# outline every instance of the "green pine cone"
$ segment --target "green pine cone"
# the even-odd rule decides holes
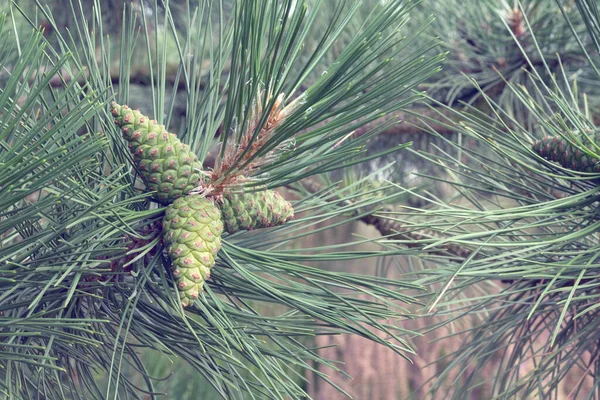
[[[167,132],[164,125],[158,125],[156,121],[141,114],[139,110],[133,110],[125,105],[121,106],[112,101],[111,106],[112,114],[115,118],[115,122],[121,129],[131,151],[137,168],[144,182],[149,189],[156,192],[155,199],[162,204],[170,204],[176,199],[187,194],[201,184],[202,178],[201,172],[202,166],[195,154],[173,134]]]
[[[167,207],[163,222],[163,236],[165,245],[172,264],[172,269],[179,291],[182,306],[187,306],[197,299],[205,281],[210,277],[210,271],[214,264],[217,254],[221,247],[221,235],[223,231],[223,224],[220,211],[212,201],[199,195],[189,195],[179,198]]]
[[[560,136],[552,137],[548,136],[535,142],[532,149],[541,156],[548,160],[557,162],[562,166],[576,171],[587,172],[600,172],[600,165],[599,160],[586,154],[579,148]],[[592,152],[597,152],[591,141],[592,139],[596,145],[600,145],[600,130],[599,132],[586,134],[581,133],[576,135],[581,144]]]
[[[294,212],[292,205],[276,192],[271,190],[240,194],[224,194],[221,209],[226,232],[230,233],[234,233],[240,230],[250,230],[280,225],[293,218]]]

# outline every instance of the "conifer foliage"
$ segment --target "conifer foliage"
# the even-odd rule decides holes
[[[158,398],[157,384],[167,379],[150,373],[155,363],[146,361],[149,353],[166,360],[181,360],[202,379],[201,392],[188,393],[173,370],[169,398],[304,398],[304,373],[311,370],[328,380],[315,366],[339,367],[319,355],[312,342],[315,335],[348,333],[360,335],[404,355],[411,350],[397,321],[405,314],[404,305],[416,302],[406,291],[422,289],[420,285],[375,276],[336,272],[322,268],[330,262],[396,255],[405,250],[355,251],[352,244],[298,248],[307,231],[336,217],[357,220],[359,207],[377,207],[378,197],[366,198],[347,207],[329,207],[324,199],[334,195],[344,202],[351,194],[332,188],[289,202],[274,190],[285,185],[293,187],[304,177],[323,174],[379,157],[365,152],[365,143],[386,129],[384,125],[353,136],[357,128],[410,105],[420,97],[412,90],[437,71],[442,57],[425,55],[434,43],[415,49],[406,25],[413,6],[408,0],[375,5],[364,25],[351,24],[361,5],[353,2],[240,0],[201,2],[174,20],[168,3],[136,2],[123,8],[120,34],[113,38],[103,30],[106,3],[94,0],[91,19],[78,2],[72,2],[69,31],[55,25],[51,9],[41,2],[35,10],[13,4],[14,15],[3,19],[0,55],[3,84],[0,93],[0,325],[0,396],[19,398]],[[146,63],[149,104],[134,104],[130,82],[132,62]],[[338,37],[351,38],[333,62],[323,62]],[[186,115],[175,123],[175,102],[183,98]],[[38,32],[38,16],[44,19],[45,33]],[[247,230],[263,228],[259,239]],[[139,61],[140,48],[146,49],[147,59]],[[403,144],[386,150],[382,155],[407,146]]]
[[[432,398],[597,398],[600,373],[598,331],[600,327],[598,261],[600,253],[598,207],[598,78],[599,9],[597,1],[577,0],[573,2],[536,1],[519,3],[510,13],[519,16],[525,30],[518,34],[502,14],[486,15],[470,22],[471,27],[483,28],[481,21],[495,17],[506,30],[494,43],[507,43],[520,49],[515,56],[525,64],[518,72],[499,71],[483,63],[492,53],[471,54],[477,67],[485,66],[481,73],[467,75],[480,100],[459,111],[432,99],[437,122],[457,132],[459,141],[428,131],[444,142],[439,151],[419,152],[423,158],[446,169],[446,176],[432,178],[433,183],[447,185],[453,189],[453,195],[447,199],[439,199],[413,192],[428,203],[425,208],[389,214],[394,228],[423,234],[410,246],[419,248],[419,257],[436,263],[434,268],[423,271],[420,283],[431,286],[433,292],[426,309],[428,315],[439,319],[435,327],[461,333],[463,339],[459,347],[445,356],[441,370],[427,385]],[[482,77],[493,75],[495,81],[502,82],[502,91],[494,90]],[[558,37],[551,34],[556,27],[548,25],[550,17],[566,28]],[[571,46],[552,54],[546,52],[562,41],[567,41]],[[404,247],[406,240],[390,240],[386,243]],[[467,10],[464,17],[478,11]],[[538,19],[545,14],[549,20]]]

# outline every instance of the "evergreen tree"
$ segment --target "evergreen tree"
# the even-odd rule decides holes
[[[52,9],[42,4],[34,11],[12,4],[13,14],[2,18],[0,129],[0,394],[10,398],[157,398],[158,369],[147,357],[151,353],[182,361],[204,378],[205,385],[190,384],[173,372],[171,398],[303,398],[302,372],[323,364],[339,370],[333,362],[322,358],[312,344],[313,336],[346,333],[361,335],[405,356],[411,352],[398,321],[408,312],[403,308],[417,300],[405,293],[422,286],[374,276],[335,272],[307,265],[409,253],[405,250],[353,251],[354,243],[306,248],[292,246],[312,230],[328,230],[318,224],[343,216],[345,224],[361,218],[361,212],[399,195],[385,186],[367,190],[382,196],[367,196],[365,178],[344,187],[333,185],[309,194],[299,180],[350,167],[407,146],[402,144],[368,155],[365,144],[395,121],[352,135],[356,129],[412,104],[420,97],[413,90],[437,71],[442,57],[425,55],[435,43],[415,48],[406,24],[413,6],[409,1],[376,2],[361,25],[355,21],[359,3],[285,0],[241,0],[234,2],[204,1],[179,16],[187,29],[179,30],[167,3],[127,2],[119,15],[105,14],[104,3],[96,0],[91,13],[76,1],[58,12],[70,13],[70,30],[57,25]],[[132,63],[146,63],[152,96],[149,109],[131,100],[129,82]],[[289,204],[269,191],[286,185],[302,195]],[[183,87],[186,116],[176,124],[173,109]],[[103,29],[105,20],[120,19],[122,27],[118,39]],[[119,54],[118,88],[114,86],[111,55]],[[172,56],[168,44],[177,57],[174,81],[168,81]],[[220,215],[225,199],[233,217]],[[258,212],[253,206],[258,195],[265,200]],[[246,226],[244,216],[261,220]],[[244,230],[251,227],[263,229],[257,234]],[[138,48],[145,49],[145,58],[139,59]],[[43,20],[44,34],[37,30]]]

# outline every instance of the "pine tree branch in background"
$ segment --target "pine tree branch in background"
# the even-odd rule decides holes
[[[538,94],[529,76],[535,69],[544,80],[552,80],[552,74],[560,68],[573,80],[576,76],[579,81],[591,81],[592,66],[585,62],[586,58],[580,44],[589,49],[592,42],[586,37],[580,36],[581,42],[576,39],[571,30],[581,35],[585,28],[574,2],[561,2],[554,0],[526,2],[519,6],[510,1],[483,0],[478,3],[478,7],[466,7],[458,0],[452,0],[423,5],[424,9],[445,17],[436,19],[433,27],[435,34],[444,39],[443,47],[448,53],[443,73],[428,85],[428,94],[441,102],[452,105],[460,101],[471,102],[481,96],[481,92],[473,87],[472,80],[477,81],[480,87],[508,112],[515,113],[522,121],[526,117],[518,99],[506,85],[505,81],[527,87],[534,97]],[[589,103],[595,106],[599,104],[597,85],[587,85],[586,89]],[[535,97],[536,101],[543,102],[543,97]],[[567,23],[566,18],[571,19],[572,27]],[[562,85],[561,90],[568,90],[566,85]],[[564,13],[557,6],[560,2]],[[577,3],[583,3],[588,0],[581,0]]]
[[[397,135],[417,133],[432,130],[442,135],[454,133],[455,129],[448,124],[439,122],[440,116],[443,115],[445,120],[450,120],[455,119],[459,116],[445,108],[441,108],[433,109],[429,107],[415,107],[406,111],[397,111],[365,125],[359,128],[355,132],[356,137],[362,135],[380,125],[388,123],[392,121],[398,121],[387,128],[384,133],[391,135]],[[424,120],[428,120],[427,124]]]
[[[480,146],[477,150],[447,139],[438,152],[419,152],[426,160],[446,168],[447,177],[432,177],[432,182],[453,185],[461,199],[437,200],[410,212],[398,212],[396,217],[414,229],[431,227],[440,238],[439,242],[421,247],[426,258],[427,251],[450,244],[461,245],[486,256],[465,258],[461,264],[441,263],[428,271],[419,282],[439,287],[429,306],[452,332],[465,331],[466,338],[432,380],[431,396],[446,395],[445,382],[450,379],[454,382],[452,398],[465,399],[485,390],[485,398],[507,397],[532,398],[591,398],[598,395],[597,384],[599,373],[597,332],[600,325],[598,263],[598,196],[597,173],[593,171],[599,156],[596,139],[582,140],[582,132],[595,139],[598,128],[593,116],[597,100],[589,102],[587,95],[597,91],[597,78],[593,75],[598,57],[590,48],[599,38],[590,39],[573,2],[525,2],[519,10],[528,32],[529,46],[521,41],[520,58],[527,60],[526,74],[504,73],[505,84],[501,95],[495,96],[487,92],[485,76],[480,74],[473,87],[489,106],[489,115],[463,112],[455,128],[462,138],[476,141]],[[587,17],[591,36],[598,36],[596,2],[582,0],[577,3],[590,8]],[[480,21],[493,16],[471,8],[463,12],[477,14],[467,20],[473,30],[481,29]],[[545,137],[557,138],[552,157],[533,144]],[[482,39],[488,51],[497,44],[508,47],[514,44]],[[547,53],[560,42],[567,44],[569,49],[558,49],[559,55]],[[564,29],[563,15],[573,23],[572,29]],[[498,280],[511,281],[511,285],[497,287]],[[490,380],[482,379],[482,370],[490,371]],[[578,65],[577,59],[584,60],[588,50],[588,64]],[[557,65],[556,59],[569,61],[568,65]],[[580,68],[581,75],[571,73],[573,67]],[[499,2],[489,2],[486,6],[494,7]],[[564,15],[555,3],[561,3]]]
[[[441,239],[440,235],[428,230],[412,230],[406,226],[390,217],[386,218],[385,213],[394,212],[394,206],[384,206],[384,207],[371,213],[364,214],[360,218],[361,221],[376,228],[387,240],[403,242],[401,244],[411,248],[421,247],[426,243],[437,241]],[[470,256],[472,251],[462,246],[448,242],[443,248],[436,248],[430,251],[429,254],[447,257],[457,257],[462,260]],[[313,194],[321,192],[325,187],[314,177],[303,179],[300,183],[304,189]],[[338,203],[343,206],[348,206],[352,203],[347,200],[342,201],[334,195],[324,198],[324,200],[333,203]],[[287,186],[288,189],[298,191],[298,188],[293,186]],[[363,210],[356,210],[355,215],[363,214]]]

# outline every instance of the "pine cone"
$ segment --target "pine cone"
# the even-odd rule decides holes
[[[600,145],[600,131],[586,134],[580,133],[574,135],[583,146],[579,147],[575,146],[561,136],[552,137],[548,136],[534,143],[533,150],[546,159],[557,162],[562,166],[576,171],[587,172],[600,172],[600,164],[598,159],[585,153],[581,147],[585,147],[592,153],[597,153],[596,147],[592,144],[591,139],[596,145]],[[575,137],[572,141],[574,143]]]
[[[212,201],[199,195],[189,195],[179,198],[167,207],[163,222],[163,231],[165,246],[172,262],[172,269],[179,291],[181,302],[184,307],[192,303],[197,298],[202,290],[205,280],[210,277],[210,271],[214,264],[217,254],[221,247],[221,235],[223,231],[223,224],[220,211]]]
[[[271,190],[258,192],[239,194],[224,194],[221,209],[226,232],[230,233],[234,233],[240,230],[249,230],[274,226],[282,224],[293,218],[294,211],[292,205],[276,192]]]
[[[199,186],[202,181],[202,166],[195,154],[173,134],[167,132],[164,125],[158,125],[156,121],[141,114],[139,110],[133,110],[126,106],[122,106],[112,101],[111,106],[112,114],[115,118],[115,123],[121,127],[124,138],[128,141],[128,146],[132,153],[137,168],[144,182],[149,189],[156,192],[155,199],[162,204],[169,204]]]

